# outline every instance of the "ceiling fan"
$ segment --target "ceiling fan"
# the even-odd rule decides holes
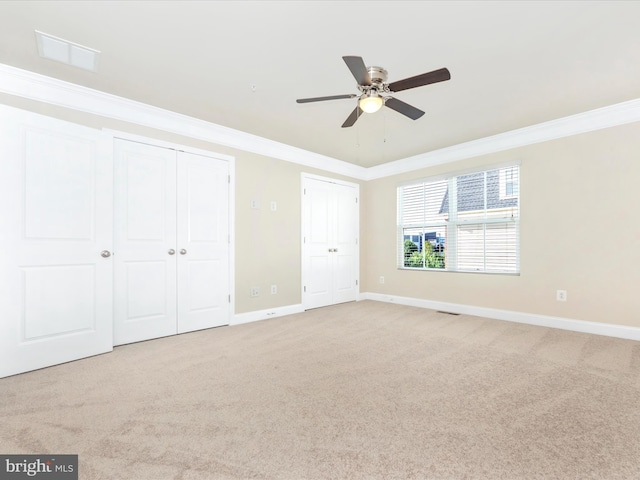
[[[443,68],[412,77],[390,83],[386,82],[388,73],[384,68],[374,66],[366,67],[362,57],[356,56],[342,56],[345,63],[358,83],[357,87],[361,95],[353,94],[335,95],[331,96],[297,99],[296,103],[306,103],[329,100],[359,98],[357,106],[342,125],[343,128],[353,126],[362,113],[373,113],[377,111],[384,105],[414,120],[420,118],[425,112],[389,95],[404,90],[444,81],[449,80],[451,76],[448,68]]]

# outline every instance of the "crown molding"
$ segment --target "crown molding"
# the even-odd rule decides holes
[[[262,155],[362,180],[366,177],[366,168],[350,163],[230,128],[142,103],[6,65],[0,64],[0,92],[130,123],[136,124]]]
[[[476,140],[367,168],[254,135],[128,99],[6,65],[0,64],[0,92],[88,113],[157,129],[302,165],[361,180],[372,180],[524,146],[629,123],[640,121],[640,98]]]
[[[408,172],[424,168],[524,146],[634,122],[640,121],[640,99],[632,100],[608,106],[519,129],[429,152],[368,168],[365,180],[371,180]]]

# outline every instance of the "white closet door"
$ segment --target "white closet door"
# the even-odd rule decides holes
[[[115,163],[115,280],[114,343],[117,345],[170,335],[177,333],[176,303],[176,261],[177,255],[176,232],[176,162],[174,150],[123,140],[115,140]]]
[[[0,333],[0,377],[19,373],[106,352],[112,350],[112,219],[112,164],[111,147],[99,131],[7,107],[0,107],[0,157],[2,161],[2,174],[0,178]]]
[[[356,282],[358,278],[358,221],[357,188],[351,185],[310,178],[303,178],[303,210],[304,214],[303,225],[303,280],[304,284],[303,301],[305,309],[315,308],[338,303],[357,300],[358,286]]]
[[[358,263],[357,256],[358,247],[357,243],[357,216],[358,206],[356,202],[355,188],[336,184],[333,189],[334,210],[335,214],[332,222],[334,251],[333,286],[333,303],[341,303],[356,300],[358,288],[355,280],[358,276],[357,267]]]
[[[228,162],[208,157],[178,151],[177,172],[178,226],[177,230],[178,260],[178,332],[180,333],[228,324],[230,308],[229,241],[229,171]]]
[[[329,305],[333,303],[333,245],[332,241],[333,231],[332,225],[333,213],[332,184],[324,181],[315,181],[308,180],[305,187],[304,202],[305,227],[304,238],[306,276],[304,298],[304,306],[308,309]]]

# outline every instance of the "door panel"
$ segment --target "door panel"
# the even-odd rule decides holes
[[[117,182],[123,182],[122,188],[118,191],[125,196],[120,198],[126,223],[126,240],[131,242],[144,241],[167,242],[169,234],[167,227],[172,227],[171,223],[167,225],[167,215],[173,213],[173,201],[167,197],[167,189],[173,190],[170,184],[175,183],[174,164],[173,160],[165,151],[152,147],[129,143],[118,149],[116,154],[122,157],[116,166],[119,174]]]
[[[306,252],[306,270],[308,274],[306,283],[305,308],[316,308],[328,305],[333,303],[332,283],[333,253],[328,251],[334,247],[330,242],[333,233],[330,219],[333,215],[332,194],[332,183],[317,181],[307,183],[305,189],[305,232],[304,239]]]
[[[306,284],[306,290],[305,295],[306,299],[305,308],[317,308],[323,306],[329,305],[333,303],[332,263],[328,255],[324,254],[317,256],[308,256],[307,261],[309,275]]]
[[[118,345],[175,334],[177,330],[176,303],[176,218],[175,195],[176,170],[175,152],[169,149],[121,140],[115,140],[115,173],[116,177],[115,218],[115,286],[114,343]]]
[[[354,260],[352,256],[348,255],[344,255],[336,254],[333,279],[334,285],[334,303],[339,303],[356,300],[356,289],[355,278],[357,278],[354,268]]]
[[[96,321],[95,302],[96,293],[95,276],[95,268],[91,265],[76,265],[22,267],[22,289],[24,297],[23,320],[25,342],[46,337],[51,338],[57,336],[94,330]]]
[[[334,275],[334,303],[339,303],[357,300],[357,286],[355,281],[358,277],[356,270],[357,262],[356,258],[357,246],[356,242],[357,236],[357,206],[355,188],[335,184],[334,197],[336,203],[334,220],[335,232],[334,239],[337,250],[334,254],[335,258]]]
[[[112,158],[110,144],[99,131],[4,106],[0,110],[0,156],[3,160],[3,174],[0,178],[0,217],[2,224],[0,239],[0,319],[0,377],[58,364],[112,350],[112,257],[101,257],[101,251],[112,251]]]
[[[226,161],[184,152],[177,152],[177,206],[178,218],[177,241],[179,253],[177,260],[178,310],[178,332],[181,333],[228,324],[230,308],[229,297],[230,293],[229,254],[229,167]]]
[[[211,288],[212,285],[222,285],[224,280],[223,269],[218,260],[204,260],[200,261],[192,260],[186,260],[188,267],[188,282],[190,286],[188,290],[188,309],[192,312],[218,308],[218,303],[216,295],[216,288]]]
[[[94,184],[93,143],[86,141],[75,141],[58,133],[26,129],[25,133],[24,192],[25,199],[23,217],[26,239],[52,240],[56,239],[75,240],[92,240],[95,226]]]
[[[308,220],[308,227],[307,240],[308,244],[318,249],[322,248],[324,252],[328,252],[332,226],[330,219],[333,207],[331,195],[332,193],[332,185],[325,182],[317,182],[307,187],[307,198],[308,206],[307,210]]]
[[[167,262],[162,261],[130,261],[124,262],[126,285],[126,322],[135,322],[142,320],[160,319],[166,316],[170,317],[174,314],[167,311],[167,304],[166,297],[174,292],[167,292],[167,283],[171,283],[168,278]]]

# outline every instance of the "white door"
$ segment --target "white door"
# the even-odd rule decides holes
[[[303,185],[304,205],[303,268],[306,273],[303,277],[303,304],[306,309],[329,305],[333,303],[333,244],[331,240],[332,196],[332,184],[327,182],[311,180],[307,180]]]
[[[337,303],[357,300],[358,284],[358,192],[357,185],[307,177],[303,177],[303,302],[305,309],[315,308]]]
[[[115,234],[115,345],[123,344],[228,324],[230,311],[229,214],[229,163],[224,160],[126,140],[115,140],[116,171]]]
[[[115,265],[114,344],[118,345],[175,334],[176,330],[176,258],[177,254],[176,233],[176,159],[174,150],[116,139],[114,143],[115,173]]]
[[[0,343],[0,377],[19,373],[102,353],[112,350],[112,233],[112,159],[110,143],[99,131],[24,111],[2,106],[0,110],[0,157],[2,161],[2,174],[0,178]]]
[[[228,324],[230,308],[229,269],[229,165],[226,161],[184,152],[178,152],[177,165],[177,200],[178,222],[177,236],[178,254],[178,333]]]
[[[357,280],[359,276],[357,268],[358,264],[357,254],[358,250],[358,209],[356,188],[338,184],[333,185],[333,202],[334,216],[332,222],[332,236],[334,248],[333,257],[333,303],[341,303],[356,300],[358,289]]]

